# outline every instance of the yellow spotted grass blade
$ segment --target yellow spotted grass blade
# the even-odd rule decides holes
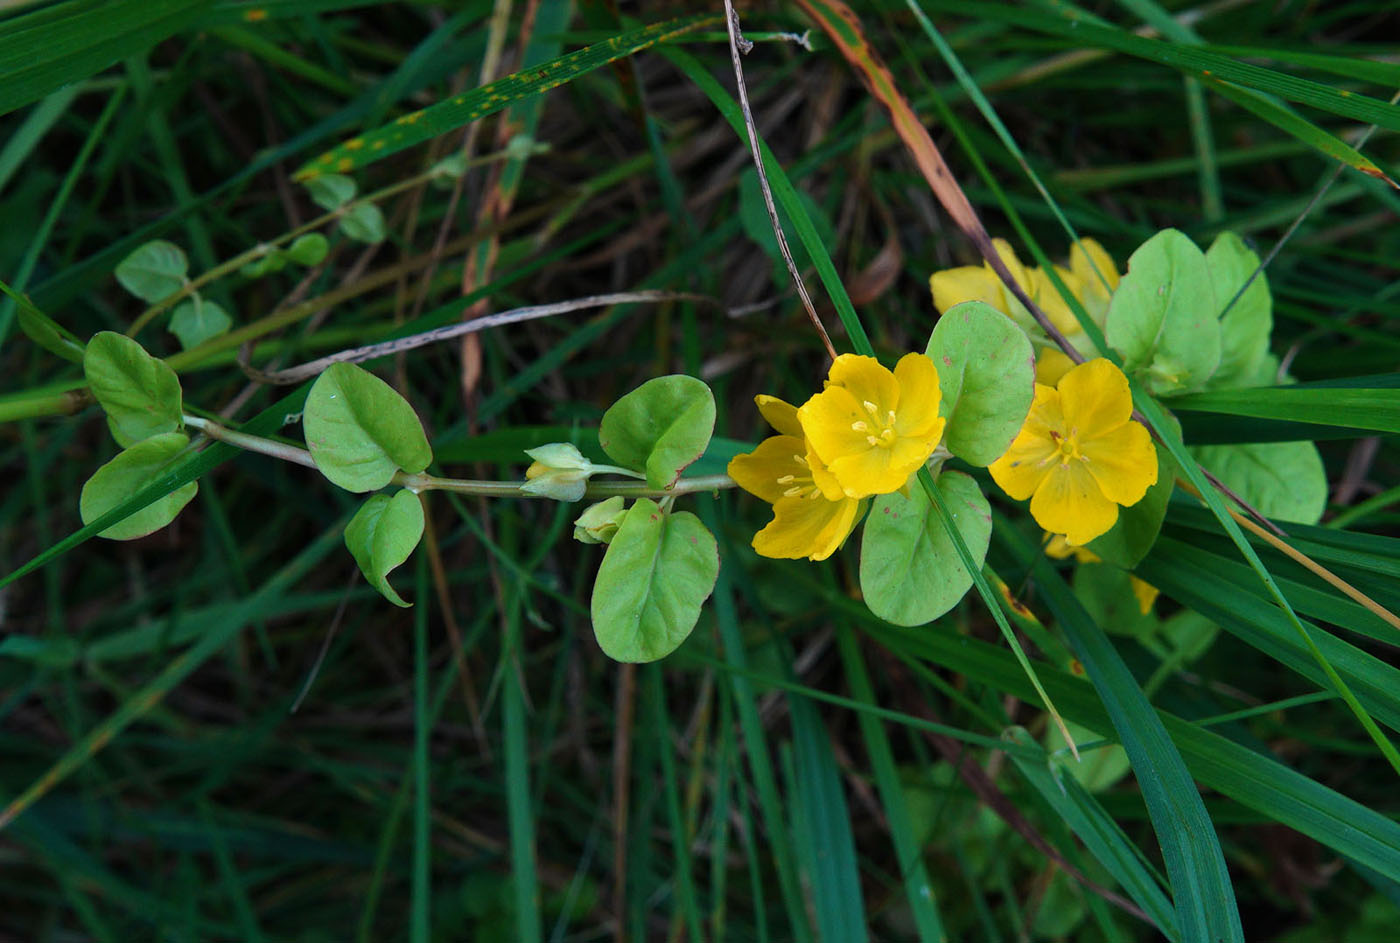
[[[347,173],[506,108],[512,104],[564,84],[609,63],[698,29],[716,26],[722,19],[717,15],[695,15],[648,26],[603,41],[518,72],[411,113],[400,116],[391,123],[351,139],[309,161],[296,171],[294,179],[302,181],[327,173]]]

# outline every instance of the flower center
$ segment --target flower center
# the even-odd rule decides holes
[[[798,496],[810,499],[821,497],[821,490],[815,485],[806,456],[794,454],[793,459],[798,468],[796,472],[780,476],[777,480],[778,484],[786,486],[783,493],[785,497],[793,497]]]
[[[1075,459],[1083,460],[1077,441],[1077,437],[1072,434],[1064,435],[1052,430],[1049,435],[1057,445],[1059,459],[1062,465],[1068,465],[1069,461]]]
[[[891,448],[897,436],[894,429],[896,415],[893,410],[885,410],[885,419],[881,420],[879,407],[871,401],[864,401],[862,404],[870,418],[869,422],[863,420],[852,423],[852,430],[864,434],[870,447]]]

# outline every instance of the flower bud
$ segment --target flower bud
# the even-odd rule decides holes
[[[554,443],[527,450],[526,454],[534,460],[526,472],[526,482],[522,487],[522,491],[562,501],[575,502],[583,497],[588,479],[595,467],[574,445],[567,443]]]
[[[586,544],[606,544],[610,542],[626,513],[622,496],[614,496],[589,506],[575,522],[574,535],[575,539]]]

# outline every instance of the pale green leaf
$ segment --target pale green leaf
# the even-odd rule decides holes
[[[1315,444],[1308,441],[1199,446],[1191,448],[1191,453],[1204,468],[1214,474],[1228,487],[1254,508],[1270,518],[1313,525],[1319,520],[1326,506],[1328,490],[1325,470]]]
[[[912,626],[926,623],[949,611],[969,590],[974,582],[922,487],[910,486],[907,497],[896,492],[876,498],[865,524],[861,548],[860,582],[867,606],[879,617],[897,625]],[[984,562],[991,531],[990,507],[974,480],[959,472],[943,471],[936,484],[956,522],[959,532],[978,567]]]
[[[310,267],[320,264],[326,257],[329,247],[327,239],[319,233],[306,233],[296,239],[284,252],[287,257],[301,266]]]
[[[1026,336],[1009,318],[985,303],[976,301],[955,305],[942,315],[934,328],[926,349],[939,373],[942,401],[940,412],[948,420],[944,438],[947,448],[956,456],[975,466],[988,466],[1006,451],[1022,426],[1030,408],[1034,390],[1034,353]]]
[[[344,538],[346,544],[366,579],[390,602],[401,607],[410,607],[410,603],[404,601],[388,582],[387,575],[405,561],[417,546],[423,534],[425,520],[421,502],[417,495],[407,490],[401,490],[392,496],[376,494],[369,497],[346,526]]]
[[[103,331],[94,336],[85,349],[83,361],[85,376],[93,394],[106,413],[111,431],[118,444],[125,447],[155,435],[176,431],[182,427],[182,394],[178,377],[168,365],[148,354],[136,341],[115,332]]]
[[[187,350],[227,332],[232,324],[232,318],[222,307],[195,294],[177,306],[171,316],[168,328],[179,340],[182,348]]]
[[[185,284],[189,261],[180,246],[164,240],[153,240],[138,247],[126,256],[116,267],[115,274],[118,281],[128,292],[149,303],[159,302],[177,291]]]
[[[376,244],[386,239],[386,228],[383,215],[378,206],[372,203],[360,203],[348,209],[341,218],[339,224],[340,229],[349,239],[368,244]]]
[[[177,432],[167,432],[147,438],[126,449],[98,469],[85,483],[80,493],[80,517],[86,525],[123,503],[162,473],[184,450],[189,442],[188,436]],[[171,522],[197,492],[197,482],[191,481],[99,533],[101,537],[118,540],[134,539],[149,534]]]
[[[314,383],[308,395],[302,419],[307,445],[317,466],[333,484],[354,492],[374,491],[387,485],[399,469],[411,473],[423,472],[433,457],[418,417],[408,402],[388,385],[364,369],[347,363],[337,363],[328,368]]]
[[[1110,301],[1105,330],[1107,343],[1124,357],[1124,370],[1138,377],[1153,394],[1164,395],[1200,388],[1212,375],[1220,363],[1220,327],[1217,317],[1219,312],[1205,256],[1186,235],[1169,228],[1156,234],[1131,255],[1126,273]]]
[[[612,539],[595,580],[591,605],[592,620],[599,647],[610,657],[621,662],[651,662],[674,651],[692,632],[703,603],[713,590],[718,573],[719,561],[715,538],[696,516],[688,512],[663,513],[655,502],[642,497],[629,509]]]
[[[713,432],[715,413],[713,394],[705,383],[690,376],[672,375],[650,380],[617,401],[603,416],[599,431],[599,441],[606,454],[620,466],[645,473],[649,485],[654,488],[667,488],[676,481],[682,470],[703,454]]]
[[[1233,232],[1222,232],[1207,250],[1206,258],[1217,303],[1223,309],[1248,282],[1250,287],[1221,316],[1221,362],[1209,385],[1213,387],[1241,386],[1246,378],[1252,378],[1268,350],[1272,324],[1271,296],[1266,276],[1263,272],[1249,281],[1259,267],[1259,257]]]
[[[304,181],[308,194],[317,205],[328,211],[335,211],[355,197],[357,190],[357,185],[354,179],[348,176],[337,174],[325,174],[308,179]]]

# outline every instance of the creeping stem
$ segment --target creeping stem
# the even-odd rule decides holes
[[[641,482],[620,482],[606,481],[588,482],[584,497],[596,499],[615,496],[663,498],[735,487],[735,481],[726,474],[681,478],[668,489],[652,488]],[[184,415],[184,424],[198,430],[208,437],[242,449],[312,468],[316,467],[311,455],[307,450],[293,445],[239,432],[200,417]],[[523,491],[523,482],[444,478],[420,473],[410,474],[401,471],[395,474],[390,483],[418,492],[437,490],[497,497],[537,498],[542,496]]]

